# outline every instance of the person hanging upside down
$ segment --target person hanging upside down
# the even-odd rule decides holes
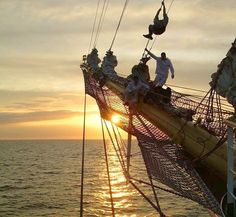
[[[162,8],[162,7],[158,10],[153,22],[155,23],[150,25],[149,26],[149,33],[145,35],[143,35],[144,37],[152,40],[153,39],[152,34],[160,35],[165,32],[167,25],[169,21],[169,19],[167,15],[165,6],[164,1],[162,1],[163,11],[163,19],[159,19],[159,15]]]

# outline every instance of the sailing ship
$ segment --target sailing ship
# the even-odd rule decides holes
[[[227,140],[227,130],[229,126],[233,129],[236,127],[235,111],[222,108],[221,97],[226,97],[228,101],[236,109],[236,82],[235,78],[236,74],[236,38],[226,56],[219,65],[217,72],[213,74],[210,89],[200,102],[192,99],[184,93],[178,92],[172,89],[170,97],[151,89],[150,92],[156,97],[150,101],[145,99],[145,94],[139,97],[135,108],[131,108],[125,101],[124,95],[128,80],[127,78],[118,74],[113,74],[105,73],[103,68],[92,66],[87,59],[89,56],[84,56],[81,66],[83,73],[85,85],[85,93],[94,98],[99,108],[102,119],[102,126],[108,131],[109,135],[114,134],[114,137],[110,136],[113,144],[124,174],[129,183],[140,193],[161,216],[165,216],[161,209],[156,189],[161,189],[168,192],[194,201],[206,208],[213,214],[219,216],[224,216],[225,210],[227,186],[227,182],[229,177],[229,160],[227,150],[228,141]],[[132,176],[129,170],[132,152],[131,151],[132,136],[136,137],[145,165],[148,177],[150,182],[147,183],[142,180]],[[138,187],[137,183],[147,184],[152,189],[155,197],[155,203]],[[127,132],[128,136],[127,146],[124,142],[120,137],[119,128]],[[233,216],[235,200],[228,205],[227,216]],[[168,187],[166,188],[160,188],[153,183],[157,181]],[[118,27],[127,6],[127,1],[126,1]],[[229,151],[236,156],[236,148]],[[107,127],[107,122],[110,122],[112,127]],[[236,164],[233,164],[232,172]],[[113,120],[115,116],[118,120]],[[111,52],[112,45],[109,50]]]

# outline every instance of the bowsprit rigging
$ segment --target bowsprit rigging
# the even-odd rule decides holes
[[[115,216],[115,211],[110,180],[108,160],[104,132],[104,128],[107,131],[124,175],[128,181],[162,217],[166,216],[160,207],[157,189],[189,199],[194,201],[218,215],[223,215],[219,202],[225,193],[227,176],[226,132],[227,126],[224,120],[229,118],[234,113],[221,107],[221,100],[218,93],[223,96],[227,95],[229,102],[236,106],[234,91],[226,92],[228,86],[224,84],[224,92],[220,89],[224,74],[236,74],[235,57],[236,40],[230,50],[213,79],[213,85],[200,102],[193,99],[188,95],[172,90],[167,94],[163,92],[157,92],[149,86],[146,90],[140,89],[135,96],[138,100],[134,105],[127,102],[125,94],[129,80],[117,74],[114,68],[119,63],[111,50],[114,44],[118,31],[129,1],[125,1],[110,47],[102,61],[101,67],[96,47],[108,5],[108,0],[104,0],[91,53],[84,58],[84,63],[80,66],[83,72],[85,84],[85,93],[94,98],[100,110],[104,147],[111,204],[112,215]],[[133,176],[129,168],[134,166],[130,162],[135,154],[131,155],[131,135],[136,137],[145,166],[149,182]],[[154,202],[141,190],[137,183],[141,183],[151,187],[155,200]],[[89,48],[91,47],[100,4],[99,0],[97,6]],[[122,129],[128,133],[128,141],[127,146],[121,136],[118,128]],[[83,214],[83,174],[81,180],[81,217]],[[166,14],[164,0],[159,11],[164,10],[164,17],[169,12],[174,0],[172,0]],[[111,118],[115,115],[119,116],[119,121],[113,123]],[[84,170],[84,143],[83,141],[82,175]],[[164,184],[166,188],[158,186],[158,182]],[[150,37],[147,42],[145,49],[149,46]],[[144,50],[142,57],[147,58]],[[234,87],[234,81],[228,84]],[[82,139],[85,140],[85,129]],[[150,49],[151,50],[155,42],[155,38]],[[86,111],[86,97],[85,99],[85,113]],[[84,115],[84,127],[86,117]],[[110,121],[110,127],[107,126]]]
[[[120,114],[120,122],[118,126],[136,136],[139,142],[139,145],[145,161],[146,167],[150,172],[152,179],[158,180],[174,189],[175,191],[180,192],[181,196],[197,201],[204,206],[220,214],[219,208],[217,208],[217,202],[209,191],[206,191],[206,186],[197,175],[188,160],[184,156],[180,147],[180,146],[174,144],[170,137],[166,134],[159,130],[155,121],[157,118],[161,123],[172,121],[173,118],[173,123],[169,123],[173,129],[169,130],[179,134],[174,140],[176,141],[185,134],[190,123],[188,122],[181,133],[178,133],[179,128],[183,124],[175,126],[175,121],[179,120],[178,116],[172,118],[173,114],[165,114],[165,110],[159,111],[154,110],[151,105],[143,104],[144,108],[137,114],[133,115],[132,127],[130,130],[128,126],[129,118],[129,111],[127,107],[123,105],[123,100],[118,96],[122,95],[122,90],[119,91],[120,86],[118,84],[122,83],[122,78],[116,83],[118,87],[114,88],[114,81],[106,80],[106,86],[100,87],[92,76],[92,74],[88,74],[85,67],[84,69],[87,93],[96,99],[104,119],[110,120],[113,113]],[[179,92],[172,95],[172,101],[176,108],[180,107],[189,104],[189,108],[197,107],[198,103],[193,102],[184,97],[180,97]],[[199,134],[197,135],[192,135],[189,133],[184,140],[187,143],[195,143],[190,146],[185,148],[202,147],[202,144],[199,144],[199,138],[205,138],[205,140],[209,138]],[[211,138],[206,142],[212,144],[218,140]],[[199,127],[194,127],[194,130],[198,130],[205,135]],[[217,156],[211,156],[209,162]],[[196,192],[190,192],[193,186]],[[160,126],[162,129],[168,126]],[[158,168],[164,168],[159,172]],[[197,152],[195,156],[198,156],[199,152]],[[124,159],[126,155],[121,155]],[[199,195],[204,195],[203,197],[199,197]],[[200,108],[197,112],[201,112]],[[145,111],[149,111],[148,115]],[[166,116],[166,120],[162,118]],[[174,183],[178,185],[173,186]],[[203,191],[206,193],[199,193]],[[150,114],[153,114],[151,118]]]

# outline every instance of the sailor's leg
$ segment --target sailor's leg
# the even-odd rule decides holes
[[[154,81],[156,87],[157,86],[162,87],[166,82],[166,81],[168,77],[168,76],[161,74],[157,74],[157,75]]]
[[[149,25],[149,33],[145,35],[143,35],[144,37],[152,40],[153,38],[152,39],[153,29],[153,25]]]
[[[156,86],[158,82],[158,76],[157,74],[153,82],[154,84],[154,86]]]

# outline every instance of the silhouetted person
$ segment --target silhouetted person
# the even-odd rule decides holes
[[[101,66],[104,74],[107,75],[115,75],[117,74],[115,70],[115,68],[118,64],[117,58],[116,57],[111,50],[108,50],[106,53],[105,57],[103,59],[102,64]]]
[[[132,75],[135,76],[135,75],[138,76],[138,77],[142,82],[147,83],[148,83],[150,79],[149,68],[147,64],[146,66],[147,61],[151,58],[149,57],[142,57],[144,58],[140,59],[140,63],[138,65],[134,65],[132,69]]]
[[[95,71],[96,70],[100,67],[98,65],[101,61],[99,57],[98,56],[98,50],[95,48],[93,48],[90,54],[88,54],[87,58],[87,62],[91,68],[92,67]]]
[[[165,32],[167,24],[168,24],[169,19],[167,15],[165,5],[163,0],[162,4],[163,8],[163,19],[160,20],[159,17],[159,13],[160,15],[161,8],[158,10],[153,22],[155,23],[151,25],[149,25],[149,33],[145,35],[142,35],[145,37],[152,40],[153,39],[152,34],[160,35]]]
[[[156,60],[156,77],[154,81],[154,82],[156,85],[157,86],[162,87],[165,83],[168,77],[169,69],[171,72],[171,76],[173,80],[174,77],[174,69],[172,64],[170,60],[167,58],[165,53],[163,52],[161,53],[161,57],[158,57],[156,56],[152,53],[146,49],[145,49],[152,58]]]

